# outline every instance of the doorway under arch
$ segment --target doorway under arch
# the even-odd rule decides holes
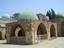
[[[25,32],[23,28],[21,28],[18,33],[18,36],[25,36]]]
[[[15,31],[15,36],[17,37],[21,37],[21,36],[25,37],[25,32],[23,28],[18,26]]]
[[[51,39],[52,37],[56,37],[56,33],[54,25],[51,25],[50,30],[50,35]]]
[[[17,24],[13,25],[12,26],[11,31],[10,29],[11,35],[9,36],[14,37],[15,36],[15,32],[18,27],[20,27],[20,25]]]
[[[45,25],[43,23],[39,23],[41,24],[39,25],[37,31],[37,35],[38,39],[42,40],[43,39],[47,39],[47,31]]]

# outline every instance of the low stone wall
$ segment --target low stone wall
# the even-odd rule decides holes
[[[45,35],[40,35],[38,36],[38,40],[45,39],[47,39],[47,34],[43,34]]]
[[[25,39],[26,41],[25,37],[11,37],[7,40],[9,40],[9,43],[14,44],[26,44],[26,43]]]

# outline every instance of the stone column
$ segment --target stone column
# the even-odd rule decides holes
[[[27,30],[25,36],[26,34],[26,44],[32,44],[32,32],[29,32]]]
[[[50,38],[50,28],[47,28],[47,37],[49,41]]]
[[[33,30],[35,31],[32,31],[32,44],[37,44],[38,42],[37,34],[37,30]]]

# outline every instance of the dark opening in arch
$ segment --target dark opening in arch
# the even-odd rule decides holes
[[[38,27],[37,31],[37,35],[39,39],[46,39],[47,37],[47,31],[45,26],[42,22]]]
[[[25,36],[25,32],[23,28],[22,27],[20,31],[19,29],[18,36]]]
[[[56,37],[56,33],[54,25],[51,25],[50,30],[50,37]]]

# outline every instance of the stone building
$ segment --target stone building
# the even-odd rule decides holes
[[[16,21],[7,23],[6,26],[6,30],[7,34],[6,32],[7,36],[6,34],[7,38],[7,43],[21,44],[35,44],[41,42],[42,40],[56,38],[57,36],[57,23],[49,21],[40,21],[37,16],[33,14],[23,13],[20,17],[19,15],[19,19]]]

